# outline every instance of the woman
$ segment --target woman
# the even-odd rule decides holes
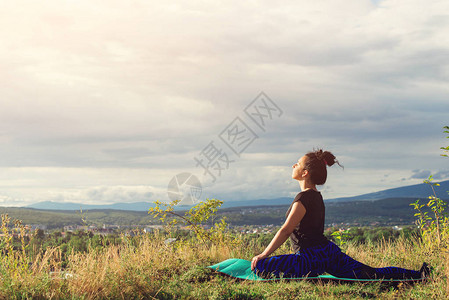
[[[332,153],[320,150],[308,153],[302,157],[293,165],[292,178],[298,180],[301,190],[292,203],[286,214],[286,220],[284,224],[267,247],[264,252],[254,257],[251,263],[251,269],[263,277],[273,276],[294,277],[317,276],[326,272],[336,277],[365,279],[370,278],[401,279],[409,278],[414,279],[423,278],[429,274],[429,268],[425,262],[419,271],[411,270],[395,267],[373,268],[363,264],[342,253],[339,247],[329,240],[323,235],[324,227],[325,206],[321,194],[315,186],[325,184],[327,176],[327,166],[331,166],[338,162]],[[295,253],[291,254],[267,257],[286,241],[290,237]]]

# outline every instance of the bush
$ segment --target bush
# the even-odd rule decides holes
[[[447,208],[447,203],[438,197],[437,196],[434,187],[439,185],[438,183],[434,183],[431,175],[424,183],[428,184],[432,189],[433,195],[429,196],[427,204],[422,204],[419,199],[410,205],[414,207],[418,212],[414,214],[418,218],[416,222],[421,231],[421,235],[424,243],[427,247],[429,251],[449,251],[449,220]],[[449,149],[449,145],[448,147],[440,147],[447,153]],[[431,213],[429,215],[429,211],[423,211],[426,207],[430,209]],[[449,157],[446,153],[441,155],[445,157]],[[445,125],[445,129],[449,129],[449,127]],[[449,131],[446,130],[445,133],[449,133]]]

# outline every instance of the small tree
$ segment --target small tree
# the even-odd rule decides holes
[[[449,146],[445,146],[447,147],[443,147],[439,148],[442,149],[445,153],[443,154],[441,154],[441,156],[448,157],[448,154],[447,153],[449,153]],[[444,129],[446,129],[444,132],[448,134],[449,134],[449,130],[449,126],[444,126]],[[448,136],[445,138],[449,138],[449,135]]]
[[[340,248],[341,247],[345,245],[351,236],[349,230],[350,229],[343,230],[345,229],[339,229],[339,230],[332,233],[331,235],[334,239]]]
[[[434,187],[440,185],[437,183],[433,183],[432,175],[423,182],[431,186],[433,195],[429,196],[427,204],[421,204],[419,199],[410,205],[414,207],[414,209],[419,211],[414,215],[419,218],[416,222],[421,231],[422,237],[425,243],[430,249],[443,250],[447,250],[449,247],[449,220],[447,210],[447,203],[439,198],[438,198]],[[429,215],[429,212],[422,209],[428,207],[434,215]],[[449,146],[440,148],[447,153],[448,151],[449,151]],[[446,153],[441,155],[442,156],[449,157]],[[443,128],[449,129],[449,125]],[[447,129],[445,133],[449,133],[449,131]]]
[[[223,201],[215,199],[206,199],[206,202],[200,202],[183,215],[180,214],[174,211],[174,208],[181,200],[174,200],[168,204],[157,201],[155,202],[156,206],[149,209],[149,213],[155,218],[159,217],[160,221],[166,224],[170,230],[174,225],[178,224],[178,219],[191,230],[195,232],[197,238],[207,245],[210,241],[214,244],[220,244],[235,245],[236,240],[230,236],[225,234],[228,225],[223,217],[220,222],[212,224],[215,225],[208,230],[204,228],[204,222],[215,215],[218,208],[222,205]],[[167,214],[171,215],[175,217],[169,222],[167,222]]]

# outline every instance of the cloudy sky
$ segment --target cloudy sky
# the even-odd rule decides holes
[[[449,179],[449,160],[441,157],[440,147],[448,145],[442,127],[449,123],[449,1],[389,0],[281,1],[144,1],[90,0],[0,1],[0,206],[19,206],[42,201],[102,203],[168,200],[168,183],[180,173],[195,174],[202,186],[201,199],[216,198],[226,201],[294,196],[300,188],[291,178],[291,166],[304,153],[317,147],[332,151],[345,168],[330,167],[328,182],[321,188],[326,198],[356,195],[420,182],[431,173],[439,180]],[[205,164],[213,153],[216,159],[210,161],[208,172],[195,159]],[[256,108],[263,117],[250,119]],[[267,96],[254,100],[262,91]],[[257,125],[263,118],[264,126]]]

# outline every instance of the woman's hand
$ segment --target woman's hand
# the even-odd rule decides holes
[[[301,202],[297,201],[292,206],[292,208],[284,224],[278,231],[272,240],[263,253],[256,256],[252,258],[251,264],[251,268],[253,272],[256,267],[258,261],[267,257],[271,254],[283,244],[288,238],[292,233],[299,223],[300,223],[306,212],[305,208]]]
[[[267,257],[268,256],[264,254],[260,254],[252,258],[251,263],[251,270],[254,271],[256,267],[258,261]]]

